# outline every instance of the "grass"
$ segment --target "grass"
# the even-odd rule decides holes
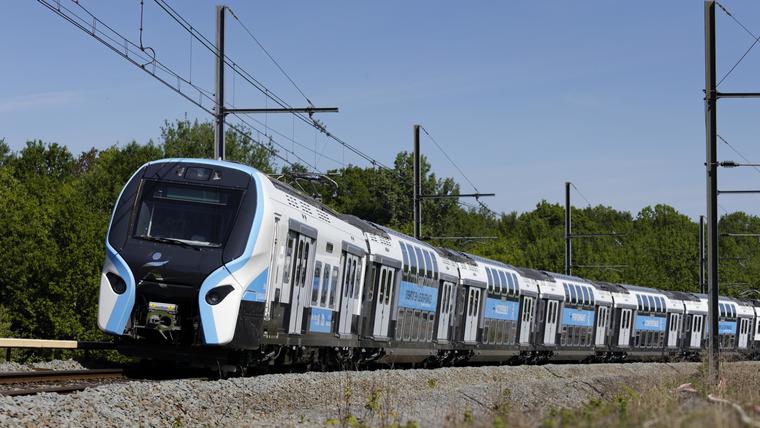
[[[721,427],[730,428],[747,426],[735,408],[729,405],[718,404],[708,401],[708,394],[729,400],[741,406],[749,418],[760,427],[760,373],[757,363],[723,363],[719,386],[713,386],[706,382],[706,365],[702,367],[696,375],[642,388],[634,389],[623,385],[610,399],[589,401],[579,409],[552,409],[545,418],[537,420],[528,415],[513,413],[508,399],[497,406],[489,417],[474,422],[466,414],[462,419],[462,426],[520,427],[539,426],[546,428],[602,427],[645,427],[650,428],[663,427]]]
[[[748,426],[733,406],[711,402],[707,396],[711,394],[739,405],[750,419],[748,424],[760,427],[760,365],[756,362],[727,362],[722,365],[720,385],[714,386],[706,381],[706,365],[702,365],[694,374],[688,375],[666,369],[662,375],[642,377],[644,383],[637,383],[628,377],[615,383],[597,384],[603,398],[590,400],[575,408],[552,408],[548,405],[526,407],[522,397],[510,390],[510,378],[496,379],[485,395],[495,400],[483,400],[483,395],[462,398],[461,406],[453,405],[443,425],[449,427],[518,427],[570,428],[581,427],[722,427],[730,428]],[[359,428],[364,427],[417,427],[420,415],[410,414],[398,385],[388,377],[381,379],[357,379],[347,374],[341,378],[340,393],[335,396],[335,410],[329,419],[323,419],[317,423],[322,425]],[[420,380],[417,386],[421,394],[432,393],[448,387],[432,376]],[[444,390],[448,397],[456,397],[457,390]],[[545,392],[547,401],[559,391]]]

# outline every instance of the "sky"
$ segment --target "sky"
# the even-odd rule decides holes
[[[531,211],[539,201],[563,202],[565,181],[574,182],[573,205],[601,204],[636,213],[646,206],[665,202],[694,219],[705,211],[704,46],[704,2],[687,0],[652,3],[622,1],[466,2],[442,1],[324,2],[302,1],[257,2],[229,0],[227,4],[239,19],[227,15],[227,54],[241,67],[292,106],[305,106],[306,101],[246,32],[240,21],[253,33],[317,107],[339,107],[340,112],[318,115],[332,133],[384,164],[391,165],[398,151],[411,151],[413,124],[422,124],[467,176],[466,180],[423,133],[422,148],[437,175],[455,177],[465,193],[473,191],[468,179],[482,192],[495,192],[497,196],[483,200],[495,211]],[[17,152],[32,138],[66,145],[74,153],[131,142],[159,141],[163,122],[186,118],[210,121],[210,116],[36,1],[12,0],[5,3],[0,18],[2,77],[0,81],[0,136]],[[144,0],[143,45],[156,51],[156,58],[198,86],[214,92],[214,57],[163,12],[154,0]],[[341,162],[365,166],[369,163],[287,115],[257,115],[260,130],[278,133],[275,140],[321,170],[339,167]],[[731,147],[753,162],[760,162],[760,100],[719,100],[718,132],[732,146],[720,142],[718,159],[744,161]],[[140,1],[79,0],[81,5],[133,42],[139,39]],[[733,19],[717,10],[718,74],[721,78],[755,41]],[[756,45],[719,87],[721,91],[760,91],[760,48]],[[210,41],[215,39],[215,2],[165,0]],[[272,107],[272,103],[231,71],[227,73],[226,95],[236,107]],[[760,168],[721,169],[719,189],[760,189]],[[754,34],[760,35],[760,2],[726,0],[721,3]],[[742,210],[760,215],[760,195],[720,196],[721,213]],[[85,12],[70,0],[59,2],[81,16]]]

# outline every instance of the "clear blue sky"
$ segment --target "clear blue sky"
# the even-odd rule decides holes
[[[701,1],[635,2],[610,1],[494,2],[389,1],[379,2],[333,1],[254,2],[231,0],[227,3],[274,55],[317,106],[340,106],[341,113],[320,116],[332,132],[388,165],[398,151],[411,149],[413,123],[422,123],[483,192],[498,193],[486,202],[497,211],[530,211],[539,200],[562,201],[565,181],[573,181],[593,205],[601,203],[636,213],[647,204],[667,203],[694,218],[704,211],[704,62],[703,5]],[[0,83],[0,135],[16,151],[30,138],[65,144],[75,153],[134,140],[158,139],[163,120],[210,117],[33,0],[6,2],[0,15],[0,57],[4,58]],[[157,57],[205,88],[213,89],[213,57],[195,43],[191,71],[190,38],[150,0],[146,0],[144,42],[156,50]],[[305,102],[232,18],[228,18],[228,54],[294,106]],[[719,106],[719,133],[751,160],[760,162],[758,139],[760,100],[723,100]],[[138,36],[139,2],[80,0],[83,5],[134,41]],[[303,126],[293,127],[290,117],[268,117],[268,125],[333,158],[362,165],[366,163]],[[718,14],[719,76],[727,70],[754,40],[719,10]],[[760,49],[758,45],[719,89],[724,90],[760,91]],[[200,31],[213,40],[215,3],[168,1]],[[721,171],[721,189],[760,188],[760,172],[748,169]],[[756,34],[760,34],[760,4],[727,0],[724,5]],[[472,190],[428,139],[422,144],[437,173],[458,178],[464,191]],[[760,196],[725,196],[719,202],[726,209],[760,214]],[[265,98],[235,80],[235,103],[241,107],[263,106]],[[741,160],[724,144],[719,145],[719,158]],[[322,170],[336,166],[320,156],[316,163]],[[302,157],[314,162],[314,154],[297,148]],[[228,97],[232,94],[232,78],[228,76]],[[575,205],[586,205],[576,193]],[[69,0],[61,3],[76,8]]]

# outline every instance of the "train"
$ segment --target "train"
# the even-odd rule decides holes
[[[149,361],[172,361],[216,367],[232,373],[300,365],[313,370],[381,365],[443,366],[473,364],[512,364],[563,361],[589,362],[699,359],[708,341],[707,295],[591,280],[511,265],[448,248],[439,248],[373,222],[340,213],[249,166],[220,160],[164,159],[143,164],[126,183],[115,204],[106,237],[106,255],[99,288],[98,327],[114,337],[120,352]],[[760,303],[720,296],[720,352],[742,358],[755,358],[760,352]]]

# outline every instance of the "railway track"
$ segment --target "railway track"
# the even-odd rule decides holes
[[[0,395],[11,396],[32,395],[40,393],[69,393],[83,390],[87,388],[106,383],[113,383],[127,379],[122,369],[94,369],[90,370],[43,370],[23,372],[14,372],[0,373]]]

